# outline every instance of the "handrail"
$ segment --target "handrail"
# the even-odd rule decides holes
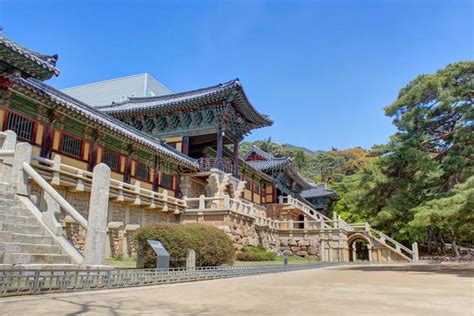
[[[86,219],[72,206],[45,180],[27,163],[23,161],[22,166],[23,170],[46,192],[59,204],[61,208],[65,210],[80,226],[87,230],[88,223]]]

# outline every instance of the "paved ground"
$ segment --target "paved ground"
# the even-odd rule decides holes
[[[401,266],[355,266],[301,271],[236,279],[220,280],[119,290],[113,290],[40,296],[34,297],[0,299],[0,315],[117,315],[140,314],[166,315],[185,314],[234,315],[385,315],[474,315],[474,265],[405,265]]]

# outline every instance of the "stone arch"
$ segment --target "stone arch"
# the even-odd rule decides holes
[[[373,243],[371,238],[364,234],[360,233],[356,233],[351,235],[348,239],[349,257],[349,261],[361,260],[365,260],[372,261],[372,255]]]

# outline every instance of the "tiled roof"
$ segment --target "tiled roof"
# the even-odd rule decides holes
[[[237,111],[241,113],[246,119],[255,124],[263,126],[271,125],[273,122],[265,115],[260,114],[250,103],[245,93],[239,80],[235,79],[228,82],[205,88],[179,93],[160,96],[131,98],[124,102],[111,105],[110,106],[100,107],[100,110],[109,114],[128,114],[148,112],[155,110],[164,110],[168,111],[177,110],[182,110],[189,106],[202,104],[214,101],[234,101],[235,106]]]
[[[8,48],[12,51],[28,59],[46,70],[52,74],[48,77],[43,79],[49,79],[53,74],[57,76],[59,75],[60,71],[56,66],[56,62],[58,58],[57,54],[52,56],[44,55],[40,54],[29,49],[13,41],[4,35],[0,34],[0,45],[4,46]]]
[[[286,167],[292,163],[291,159],[287,157],[283,158],[274,158],[271,160],[263,160],[247,161],[245,162],[257,170],[266,171],[276,169],[280,169]]]
[[[64,107],[70,111],[74,112],[91,121],[106,128],[111,131],[128,138],[137,143],[156,151],[164,156],[179,162],[182,165],[190,168],[197,169],[198,165],[195,160],[185,155],[158,139],[147,134],[141,132],[128,125],[101,112],[80,101],[73,98],[68,95],[49,86],[39,80],[32,78],[27,79],[13,75],[1,74],[7,79],[17,85],[48,99],[57,104]]]
[[[243,157],[243,159],[246,160],[253,154],[255,154],[265,159],[269,160],[271,159],[275,159],[275,157],[268,153],[262,150],[256,146],[254,145],[253,144],[251,148]]]
[[[262,150],[255,146],[251,146],[253,147],[244,155],[244,159],[248,165],[257,170],[265,172],[270,172],[274,170],[285,170],[286,174],[292,178],[300,184],[304,188],[310,188],[311,184],[303,177],[297,172],[293,165],[293,161],[291,157],[285,157],[277,158],[270,154]],[[262,160],[247,160],[253,155],[251,154],[255,154],[264,159]]]
[[[335,191],[330,189],[327,189],[324,184],[320,184],[308,190],[301,192],[301,196],[304,198],[316,198],[321,197],[332,196],[337,197],[337,195]]]

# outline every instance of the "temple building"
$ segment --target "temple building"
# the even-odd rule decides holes
[[[253,106],[238,79],[191,91],[174,93],[156,80],[145,74],[74,87],[59,91],[44,82],[60,73],[57,67],[58,56],[39,54],[0,34],[0,201],[17,207],[3,210],[0,206],[0,249],[10,249],[0,256],[0,263],[103,263],[103,256],[111,256],[120,252],[128,256],[134,256],[133,233],[148,223],[164,222],[181,224],[197,222],[216,226],[227,233],[236,248],[261,245],[273,252],[332,261],[355,260],[353,243],[362,239],[368,243],[368,258],[376,260],[414,259],[414,251],[408,251],[399,244],[387,246],[388,237],[368,226],[350,225],[334,213],[331,219],[326,212],[329,205],[337,196],[334,192],[310,183],[297,172],[291,157],[277,158],[255,147],[242,157],[239,156],[239,143],[254,129],[270,126],[273,121]],[[105,252],[88,258],[87,243],[106,233]],[[104,219],[105,228],[88,224],[99,216]],[[103,210],[101,214],[90,216],[98,209]],[[32,247],[32,241],[45,243]]]

